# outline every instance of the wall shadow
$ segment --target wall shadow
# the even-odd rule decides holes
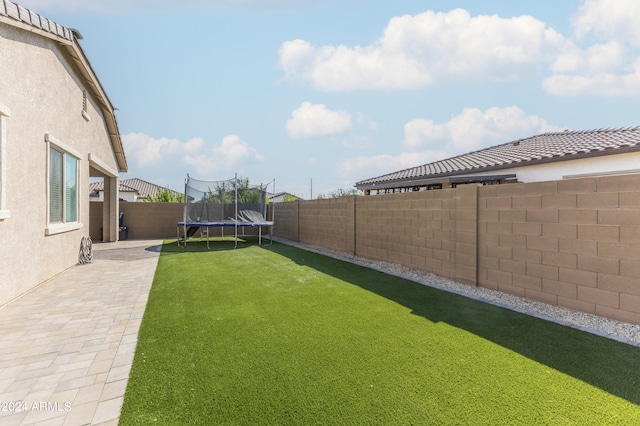
[[[283,244],[275,244],[262,247],[286,257],[293,261],[367,290],[411,309],[412,313],[433,322],[442,322],[474,334],[535,361],[576,378],[640,406],[640,347],[627,344],[473,299],[427,286],[343,261]]]

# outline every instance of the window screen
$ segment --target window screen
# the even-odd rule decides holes
[[[49,150],[49,223],[66,223],[78,221],[78,192],[77,194],[78,182],[77,169],[78,160],[73,156],[65,152],[59,150],[52,146]]]
[[[51,147],[49,154],[49,183],[50,187],[49,206],[49,223],[61,223],[63,220],[63,200],[64,195],[63,180],[64,170],[63,153]]]
[[[77,216],[77,161],[73,156],[67,154],[65,157],[65,192],[64,196],[65,200],[65,222],[77,222]]]

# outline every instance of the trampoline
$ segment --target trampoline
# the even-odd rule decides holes
[[[198,180],[187,175],[185,186],[185,195],[184,218],[177,224],[178,244],[186,246],[188,240],[200,231],[200,238],[205,239],[209,250],[212,230],[218,228],[221,236],[225,238],[225,230],[233,229],[234,247],[238,245],[239,237],[245,236],[245,229],[257,228],[259,245],[262,245],[263,228],[267,228],[270,242],[272,244],[273,216],[274,212],[271,208],[271,220],[267,220],[267,189],[269,185],[274,185],[274,180],[266,184],[250,185],[248,180],[235,178],[222,181],[208,181]]]

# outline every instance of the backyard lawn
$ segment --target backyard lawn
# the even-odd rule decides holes
[[[600,337],[282,244],[264,245],[241,243],[235,251],[231,242],[216,242],[208,252],[204,243],[190,243],[185,250],[174,243],[164,244],[143,320],[120,420],[122,425],[141,424],[248,424],[279,425],[410,424],[576,424],[640,424],[640,348]]]

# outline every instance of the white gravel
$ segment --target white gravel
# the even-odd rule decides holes
[[[462,284],[430,273],[409,268],[401,265],[380,261],[371,260],[340,252],[278,238],[273,238],[276,241],[373,269],[429,286],[465,296],[519,312],[602,336],[632,345],[640,347],[640,325],[631,324],[544,303],[489,289]]]

